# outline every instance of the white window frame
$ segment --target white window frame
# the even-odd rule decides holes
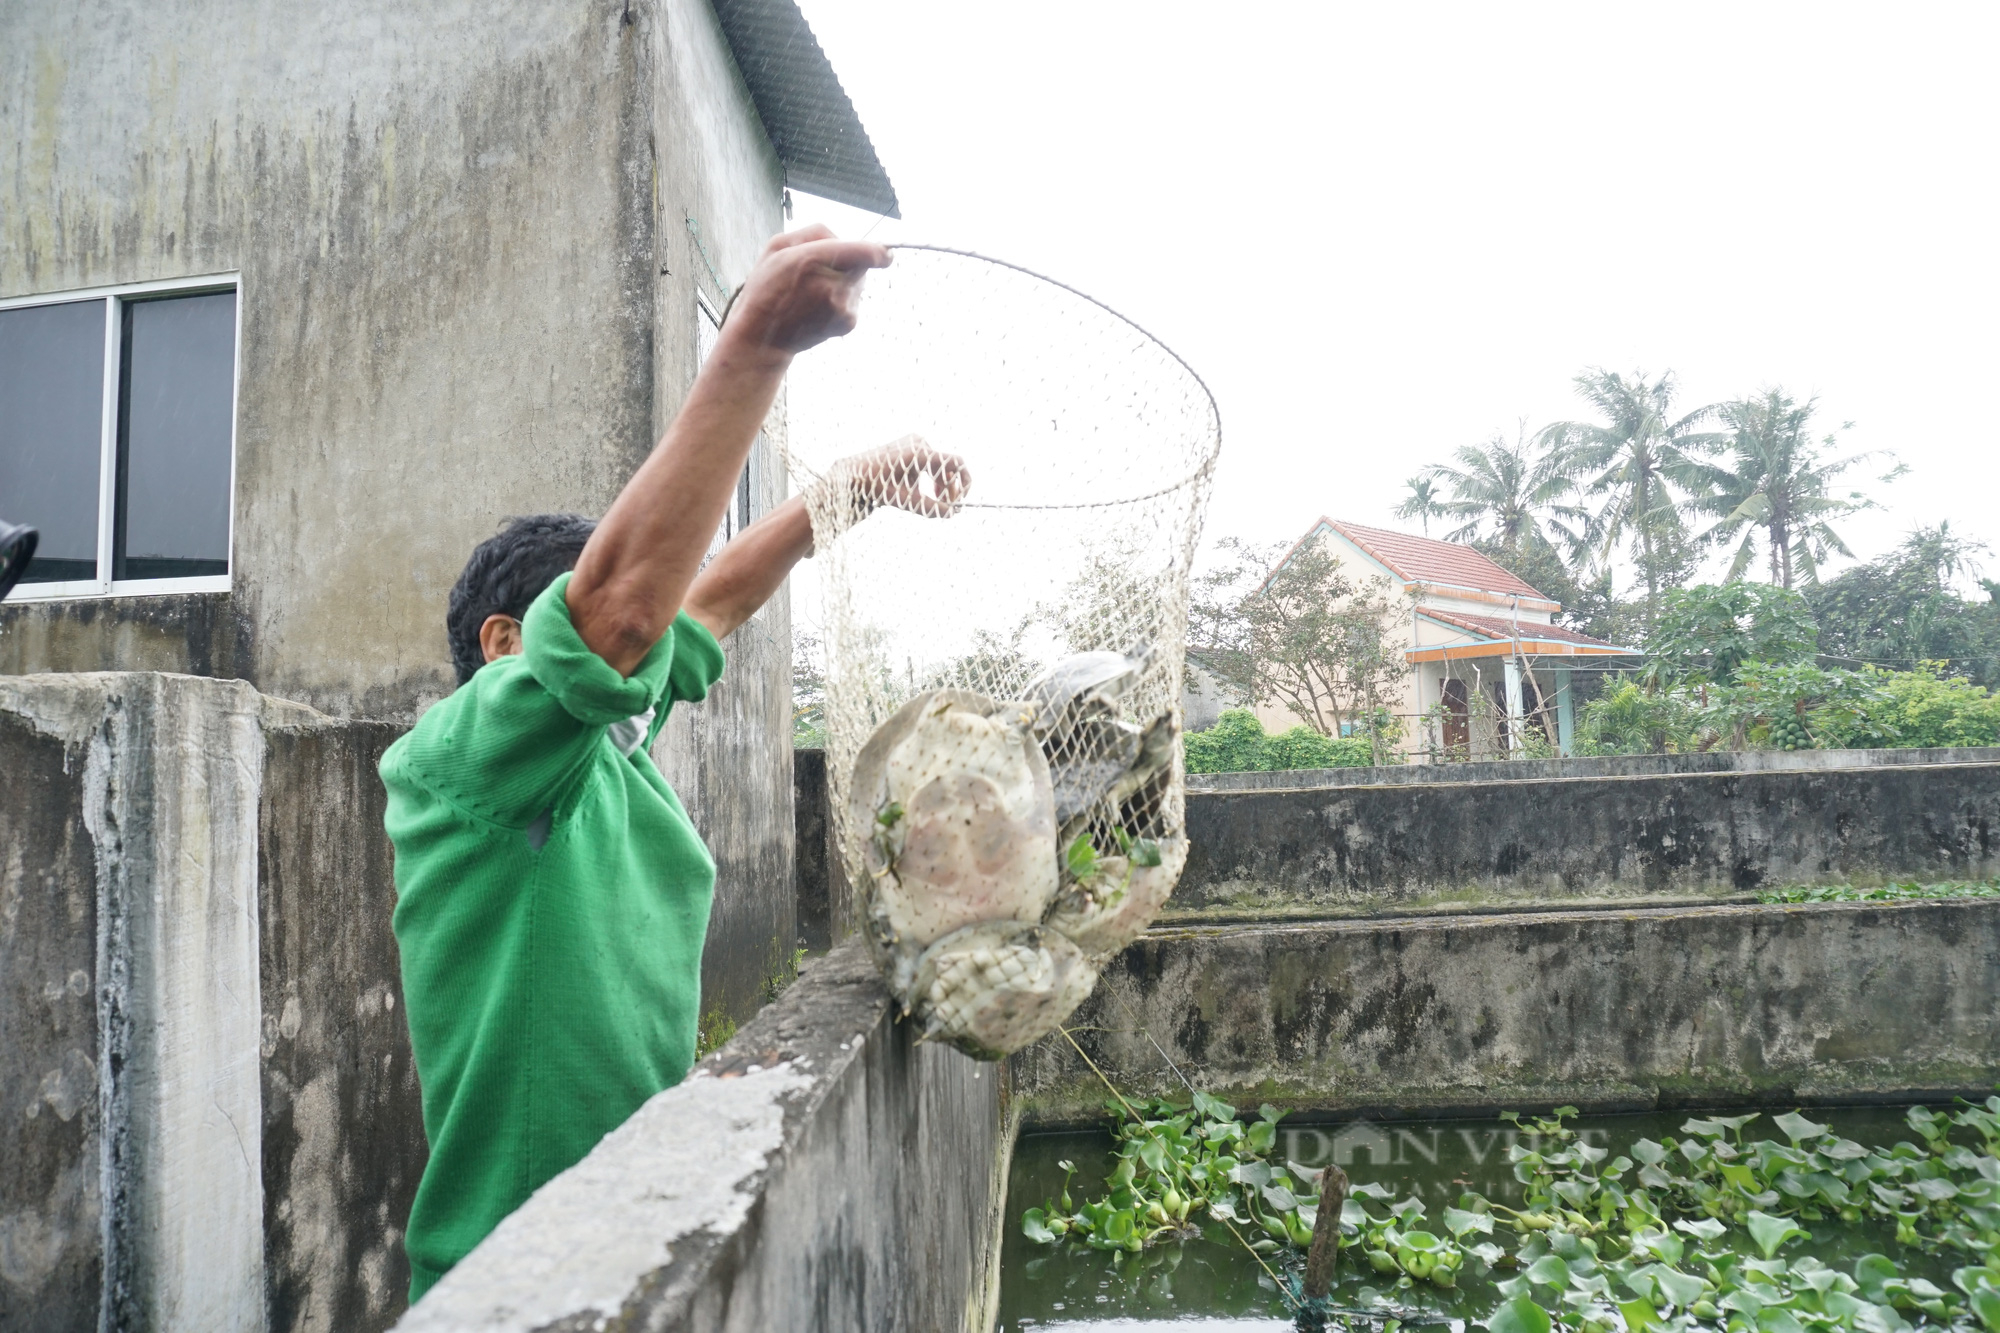
[[[104,304],[105,347],[101,415],[97,560],[98,578],[52,583],[19,584],[4,600],[6,604],[117,597],[226,592],[232,589],[238,414],[242,358],[243,299],[240,271],[1,298],[0,310],[98,300]],[[189,295],[232,290],[236,296],[230,415],[228,574],[130,580],[112,580],[116,513],[119,386],[122,380],[122,301],[134,296]]]

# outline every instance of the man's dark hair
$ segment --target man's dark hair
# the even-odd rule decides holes
[[[450,593],[446,628],[459,683],[465,684],[485,662],[479,634],[486,619],[496,613],[521,619],[534,599],[560,575],[573,568],[596,525],[595,521],[575,514],[543,514],[511,518],[498,534],[481,543],[474,551]]]

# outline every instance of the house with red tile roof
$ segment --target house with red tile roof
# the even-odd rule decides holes
[[[1571,751],[1574,721],[1570,676],[1579,660],[1625,657],[1637,652],[1553,623],[1562,605],[1467,545],[1322,517],[1292,548],[1322,540],[1350,577],[1386,579],[1398,624],[1390,628],[1408,644],[1403,655],[1411,668],[1404,702],[1405,746],[1414,762],[1434,758],[1499,758],[1521,751],[1535,728],[1562,754]],[[1281,707],[1263,706],[1257,711],[1267,729],[1286,730],[1299,721]]]

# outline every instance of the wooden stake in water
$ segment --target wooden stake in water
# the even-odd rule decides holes
[[[1324,1299],[1330,1293],[1340,1241],[1340,1217],[1350,1186],[1349,1178],[1337,1165],[1331,1163],[1320,1173],[1317,1212],[1312,1242],[1308,1254],[1303,1284],[1303,1295],[1312,1300]]]

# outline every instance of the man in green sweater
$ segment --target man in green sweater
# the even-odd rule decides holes
[[[406,1233],[413,1303],[539,1186],[576,1162],[651,1096],[683,1079],[694,1060],[701,961],[715,878],[713,861],[647,751],[675,703],[700,701],[725,668],[720,641],[761,607],[814,544],[803,500],[796,496],[738,535],[703,569],[703,558],[792,357],[854,327],[859,285],[867,270],[889,263],[887,250],[811,228],[773,239],[743,288],[678,416],[599,523],[561,514],[517,520],[475,552],[453,592],[447,623],[461,685],[388,750],[381,762],[399,897],[394,919],[430,1154]],[[933,516],[949,513],[969,481],[961,463],[913,439],[859,458],[844,469],[861,510],[883,502]]]

